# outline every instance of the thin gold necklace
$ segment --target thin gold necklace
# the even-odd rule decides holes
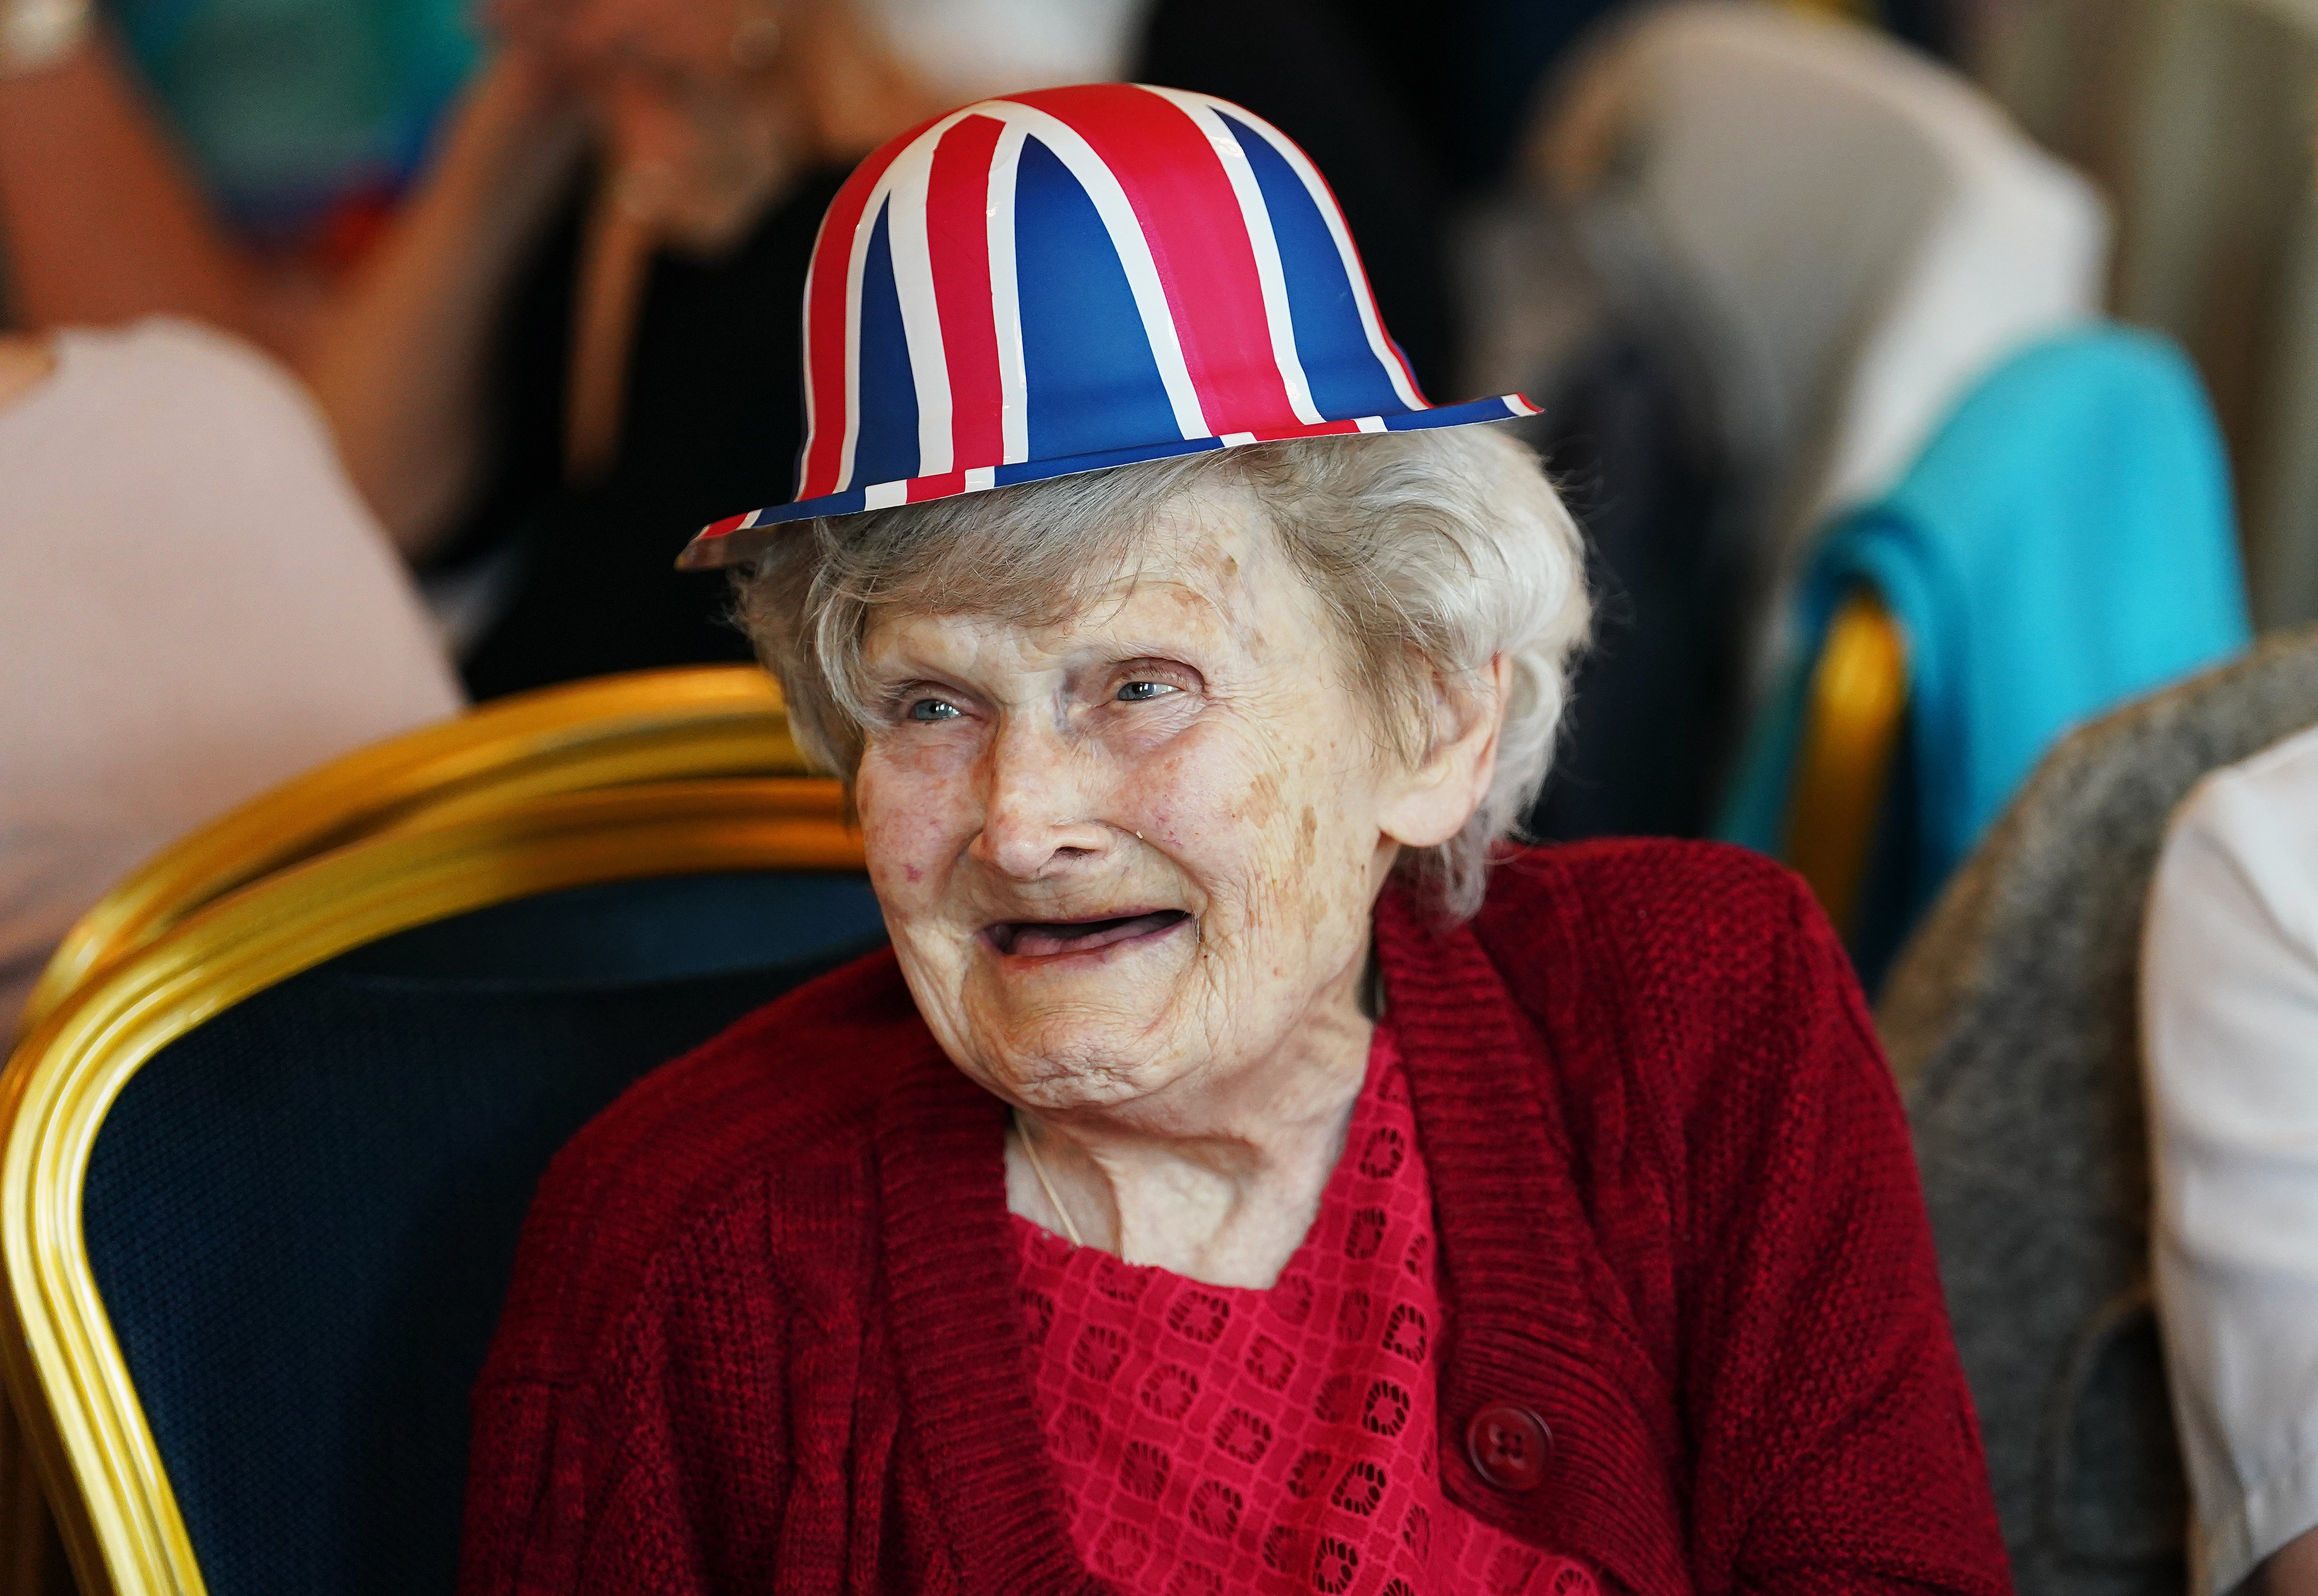
[[[1023,1123],[1020,1111],[1011,1111],[1014,1128],[1036,1178],[1050,1206],[1060,1219],[1066,1237],[1075,1248],[1084,1245],[1074,1222],[1061,1204],[1044,1168],[1030,1135]]]

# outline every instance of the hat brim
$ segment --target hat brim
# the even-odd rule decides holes
[[[1184,440],[891,481],[772,507],[721,520],[702,530],[685,548],[676,563],[682,569],[716,569],[744,563],[759,555],[788,524],[941,499],[994,488],[1047,480],[1225,448],[1314,437],[1410,431],[1516,419],[1538,414],[1538,408],[1519,393],[1394,415],[1314,423],[1262,434],[1244,433]]]

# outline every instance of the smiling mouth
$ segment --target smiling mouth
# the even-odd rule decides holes
[[[1069,921],[1002,921],[990,926],[984,935],[1001,955],[1022,957],[1039,957],[1087,953],[1137,939],[1161,936],[1191,918],[1185,910],[1163,910],[1114,917]]]

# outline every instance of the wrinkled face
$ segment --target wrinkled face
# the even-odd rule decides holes
[[[868,728],[857,787],[871,874],[916,1003],[951,1059],[1003,1098],[1043,1111],[1110,1110],[1133,1102],[1156,1113],[1190,1094],[1245,1087],[1298,1027],[1352,1004],[1366,955],[1370,907],[1396,856],[1395,804],[1411,778],[1380,746],[1370,704],[1343,680],[1343,649],[1317,600],[1248,507],[1219,503],[1167,522],[1148,545],[1139,572],[1067,622],[1029,629],[983,616],[887,614],[873,620],[863,642],[868,678],[882,716]]]

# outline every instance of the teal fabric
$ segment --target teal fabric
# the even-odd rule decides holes
[[[477,63],[480,49],[469,0],[115,0],[112,11],[124,39],[212,191],[243,228],[262,241],[293,241],[299,229],[350,193],[394,192],[417,167],[442,112]]]
[[[1906,629],[1909,648],[1909,719],[1894,814],[1913,816],[1906,835],[1888,839],[1861,911],[1862,925],[1911,923],[2053,742],[2072,725],[2240,650],[2251,641],[2223,444],[2197,374],[2178,348],[2161,337],[2097,325],[2031,345],[2003,362],[1961,402],[1893,492],[1837,522],[1815,557],[1799,599],[1797,662],[1751,738],[1719,830],[1725,838],[1778,854],[1810,678],[1834,610],[1856,584],[1873,587]]]

